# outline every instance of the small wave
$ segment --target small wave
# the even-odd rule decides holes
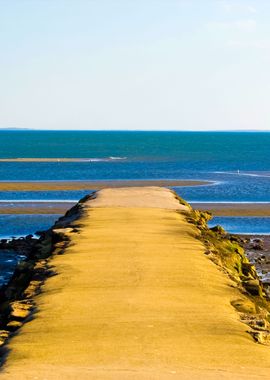
[[[110,156],[109,159],[112,160],[125,160],[128,158],[126,157],[118,157]]]
[[[219,174],[220,174],[242,176],[256,177],[269,178],[270,176],[270,175],[262,174],[251,173],[243,172],[239,171],[241,172],[232,172],[220,171],[216,171],[212,173]]]
[[[183,181],[183,184],[179,185],[172,185],[173,188],[178,189],[188,186],[189,188],[193,188],[213,186],[219,185],[224,183],[224,181],[220,181],[205,179],[182,179],[166,179],[161,178],[163,179],[155,179],[153,180],[160,181]],[[186,185],[184,184],[185,180],[187,182],[203,182],[205,183],[190,185]],[[148,180],[151,181],[151,180],[152,179]],[[136,179],[135,180],[136,182]]]
[[[98,158],[90,158],[88,159],[81,159],[80,162],[99,162],[106,161],[106,159]]]
[[[121,157],[109,156],[111,157],[99,158],[89,158],[81,159],[80,162],[106,162],[118,160],[125,160],[128,158],[126,157]]]

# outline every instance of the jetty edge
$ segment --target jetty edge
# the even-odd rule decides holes
[[[269,302],[254,267],[250,264],[236,238],[227,234],[220,226],[209,230],[206,223],[212,215],[194,210],[171,190],[155,187],[106,189],[86,197],[70,210],[49,230],[43,233],[26,261],[19,264],[9,284],[3,291],[1,306],[1,336],[3,365],[0,375],[3,379],[62,378],[105,379],[210,378],[244,379],[269,378],[270,360],[269,333]]]

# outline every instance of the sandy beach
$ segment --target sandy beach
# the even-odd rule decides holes
[[[270,367],[270,348],[254,342],[231,302],[243,297],[232,281],[204,254],[205,246],[196,238],[198,231],[185,217],[187,210],[186,206],[181,205],[170,190],[156,187],[107,189],[100,191],[96,198],[85,203],[80,219],[74,222],[75,231],[65,230],[70,242],[63,255],[55,256],[50,260],[57,274],[47,280],[40,295],[36,297],[37,309],[34,319],[25,324],[8,345],[9,354],[0,376],[1,379],[103,379],[153,380],[162,379],[269,379]]]

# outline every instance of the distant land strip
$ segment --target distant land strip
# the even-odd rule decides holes
[[[99,190],[104,188],[125,187],[129,187],[133,186],[137,187],[144,186],[175,187],[188,186],[193,186],[208,185],[214,182],[207,181],[185,180],[109,180],[107,181],[50,181],[27,182],[0,182],[0,191],[27,191],[58,190]]]
[[[270,216],[270,203],[198,203],[192,202],[192,206],[194,209],[198,209],[202,211],[207,211],[211,212],[215,216]]]
[[[55,202],[46,201],[41,202],[33,200],[33,202],[15,201],[17,202],[7,201],[0,201],[0,214],[56,214],[61,215],[65,214],[68,209],[77,203],[76,201],[72,202],[71,201],[67,202],[63,201]]]

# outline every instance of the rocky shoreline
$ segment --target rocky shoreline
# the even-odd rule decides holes
[[[25,258],[18,262],[13,274],[7,284],[3,285],[0,289],[0,361],[4,359],[5,353],[3,347],[10,336],[18,330],[23,324],[29,320],[35,311],[35,296],[41,292],[41,288],[44,282],[47,278],[56,274],[53,267],[50,263],[50,259],[52,255],[62,254],[68,242],[67,234],[68,230],[73,230],[72,226],[72,222],[79,218],[81,211],[81,204],[93,196],[91,195],[84,198],[77,204],[73,207],[48,230],[37,232],[40,236],[39,240],[31,235],[11,240],[3,239],[0,242],[0,250],[17,252]]]
[[[235,281],[235,285],[244,296],[233,304],[240,315],[241,320],[249,326],[249,332],[258,343],[269,344],[270,328],[269,322],[270,308],[269,280],[267,276],[270,272],[270,237],[242,236],[228,234],[220,227],[209,229],[206,222],[212,217],[209,213],[194,210],[188,205],[191,211],[186,216],[190,223],[195,224],[198,230],[198,237],[204,244],[206,248],[205,254],[224,272]],[[94,198],[96,194],[92,194],[83,199],[58,220],[52,228],[44,232],[40,232],[40,238],[36,239],[30,235],[24,238],[9,240],[1,240],[0,249],[12,250],[24,255],[25,259],[19,262],[9,282],[0,289],[0,347],[4,346],[7,339],[21,327],[24,323],[30,319],[35,311],[35,296],[41,292],[42,286],[47,277],[57,274],[51,264],[50,259],[52,255],[63,254],[66,246],[69,242],[69,233],[76,232],[76,221],[83,211],[83,203],[87,200]],[[5,346],[0,353],[3,361],[5,351]],[[176,196],[180,202],[186,204],[183,200]]]
[[[206,248],[205,254],[235,283],[235,287],[240,291],[240,295],[239,299],[232,302],[232,306],[238,311],[241,321],[249,327],[248,333],[252,336],[257,343],[270,345],[270,301],[269,288],[267,282],[263,281],[262,274],[266,274],[266,270],[262,269],[262,263],[268,263],[265,254],[259,255],[255,258],[254,251],[260,251],[264,250],[264,242],[255,235],[251,237],[234,235],[228,233],[220,226],[216,226],[212,228],[208,228],[208,221],[213,218],[211,212],[194,210],[191,206],[176,195],[180,202],[188,206],[190,210],[187,216],[187,220],[196,225],[198,229],[199,233],[198,237],[203,243]],[[270,245],[267,246],[269,250]]]
[[[264,286],[266,292],[270,300],[270,235],[237,235],[240,240],[240,244],[244,247],[246,255],[251,263],[255,266],[259,277]]]

